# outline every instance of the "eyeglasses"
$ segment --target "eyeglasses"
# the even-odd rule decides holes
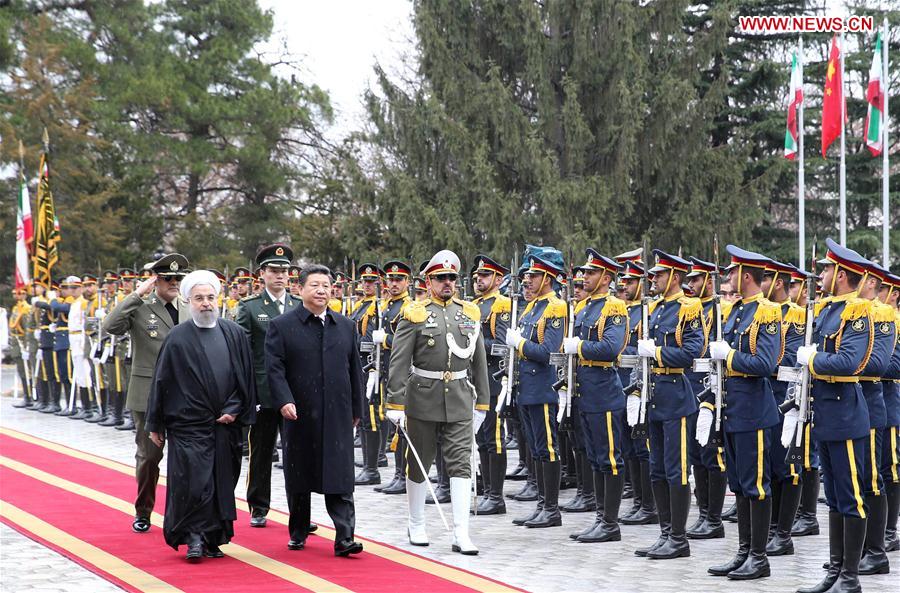
[[[459,279],[457,274],[437,274],[432,277],[439,283],[448,282],[455,282]]]

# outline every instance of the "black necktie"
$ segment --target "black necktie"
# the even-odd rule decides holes
[[[178,324],[179,320],[179,316],[177,308],[170,302],[165,304],[165,307],[169,313],[172,320],[173,326]]]

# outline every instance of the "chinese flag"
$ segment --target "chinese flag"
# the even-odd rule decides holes
[[[822,132],[821,137],[823,158],[826,156],[826,152],[831,143],[840,135],[842,114],[845,113],[843,93],[840,51],[836,37],[833,37],[827,69],[825,85],[823,95],[822,120]]]

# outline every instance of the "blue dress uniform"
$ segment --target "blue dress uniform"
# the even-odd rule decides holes
[[[484,496],[477,506],[476,513],[480,515],[487,514],[506,514],[506,508],[503,491],[507,462],[504,422],[497,410],[499,396],[502,389],[502,382],[498,375],[502,356],[492,356],[491,352],[495,344],[504,345],[506,333],[511,320],[511,298],[500,294],[498,289],[473,299],[481,313],[481,329],[487,357],[490,397],[490,408],[487,412],[485,419],[475,436],[480,458],[482,477],[484,484]],[[477,255],[474,271],[475,275],[491,275],[493,279],[501,278],[510,271],[486,255]]]
[[[881,474],[884,481],[888,499],[885,538],[885,548],[887,552],[900,550],[900,541],[897,534],[898,511],[900,513],[900,434],[900,372],[900,332],[898,332],[898,341],[894,349],[890,364],[884,374],[882,383],[886,412],[886,426],[882,446]],[[888,303],[900,292],[900,277],[888,273],[881,287],[884,292],[882,296],[883,302]],[[895,309],[895,326],[900,328],[900,313]]]
[[[696,522],[685,530],[689,539],[708,539],[724,537],[724,528],[721,517],[726,490],[726,475],[724,447],[711,445],[701,446],[693,437],[689,442],[689,456],[695,483],[695,494],[699,511]],[[692,257],[690,271],[686,278],[701,278],[704,292],[712,273],[716,270],[716,264]],[[715,321],[713,317],[715,312],[713,296],[705,296],[701,295],[700,300],[702,304],[704,328],[708,342],[715,330]],[[699,398],[706,388],[705,381],[708,374],[690,371],[686,374],[691,382],[694,394]],[[729,308],[728,303],[722,302],[723,325]],[[705,347],[702,356],[707,355]]]
[[[378,461],[381,437],[381,424],[384,419],[381,400],[381,385],[371,385],[372,376],[367,373],[367,398],[361,423],[363,440],[362,449],[364,466],[355,479],[356,485],[378,485],[381,481],[378,469]],[[377,297],[373,295],[361,299],[354,308],[350,316],[356,325],[359,344],[372,344],[372,335],[377,326],[377,319],[381,312],[376,312]],[[382,271],[373,264],[362,264],[357,271],[357,277],[361,280],[374,280],[380,282],[375,290],[381,290],[380,281],[383,275]],[[372,368],[375,358],[375,351],[367,353],[360,352],[361,360],[364,369],[373,372]]]
[[[829,509],[829,538],[830,562],[826,577],[817,589],[828,590],[832,585],[850,590],[858,589],[858,569],[865,536],[867,511],[864,500],[865,479],[864,470],[865,447],[870,425],[868,411],[858,378],[868,363],[874,343],[871,302],[858,298],[855,287],[849,281],[850,275],[862,277],[865,272],[864,259],[856,252],[827,239],[828,250],[825,258],[817,263],[832,267],[831,281],[823,284],[824,292],[831,295],[818,302],[814,328],[814,343],[818,350],[809,357],[808,364],[812,380],[812,437],[817,441],[826,499]],[[841,294],[834,294],[838,290],[837,279],[842,272],[848,277]]]
[[[734,303],[723,328],[723,340],[731,349],[725,360],[726,375],[722,414],[725,442],[726,464],[729,486],[736,496],[739,542],[738,552],[731,562],[708,569],[711,574],[736,579],[751,579],[769,576],[770,569],[766,555],[766,544],[772,512],[770,455],[772,438],[778,438],[772,430],[780,421],[771,382],[783,354],[782,316],[780,306],[765,299],[757,286],[755,293]],[[743,294],[743,277],[747,269],[759,271],[760,281],[769,259],[729,244],[726,248],[732,259],[728,271],[732,284]],[[702,406],[713,409],[712,395]]]
[[[656,543],[649,548],[635,551],[639,554],[660,560],[690,555],[690,549],[685,533],[690,501],[688,442],[694,432],[697,409],[697,402],[690,382],[685,373],[704,349],[706,337],[702,317],[702,305],[698,299],[686,297],[680,289],[675,292],[670,291],[676,271],[683,277],[691,269],[688,261],[656,249],[654,253],[656,257],[656,266],[649,272],[667,278],[666,285],[660,292],[663,297],[656,304],[650,319],[650,337],[655,343],[655,352],[652,369],[649,406],[650,474],[660,522],[661,534]]]
[[[550,353],[560,351],[565,329],[566,304],[553,291],[564,267],[561,254],[553,248],[544,248],[540,256],[532,256],[526,276],[530,275],[534,293],[541,294],[528,303],[518,322],[518,328],[521,338],[516,346],[519,358],[517,369],[517,402],[526,438],[533,457],[539,497],[536,509],[530,516],[514,519],[513,523],[533,527],[561,526],[561,516],[558,507],[558,497],[560,482],[560,465],[558,443],[558,425],[557,416],[559,396],[553,385],[557,382],[557,369],[550,364]]]
[[[413,301],[407,291],[397,296],[392,296],[384,305],[384,309],[382,313],[382,327],[386,334],[382,345],[381,384],[380,388],[382,392],[387,384],[390,365],[390,356],[395,332],[403,313],[404,308]],[[396,431],[394,439],[395,472],[392,481],[383,487],[379,486],[374,489],[386,494],[401,494],[406,492],[406,442],[400,431]],[[384,264],[384,271],[388,279],[392,277],[411,279],[412,270],[409,265],[401,261],[389,261]],[[387,439],[386,430],[381,433],[381,439]]]
[[[609,285],[598,284],[595,290],[577,311],[575,318],[574,336],[578,338],[578,365],[576,371],[576,391],[579,403],[579,421],[592,469],[592,480],[596,497],[603,496],[602,509],[598,511],[593,525],[576,538],[581,542],[617,541],[621,539],[618,518],[624,481],[624,462],[622,452],[622,443],[626,426],[624,415],[625,397],[615,364],[626,345],[628,337],[628,314],[625,302],[609,293]],[[608,274],[611,280],[622,266],[589,248],[586,252],[587,262],[581,267],[588,273],[595,271]]]
[[[58,402],[61,394],[65,404],[62,411],[68,406],[69,402],[72,373],[71,353],[69,349],[68,316],[74,297],[69,296],[58,298],[45,304],[40,302],[39,307],[49,306],[49,321],[52,327],[51,335],[53,340],[52,347],[53,355],[52,359],[51,392],[51,400],[52,406],[44,412],[61,412]],[[71,277],[60,281],[60,288],[74,288],[76,284]],[[79,280],[77,285],[81,285]]]
[[[864,467],[866,504],[868,511],[866,534],[863,557],[859,567],[859,574],[881,574],[889,571],[889,561],[885,551],[885,536],[888,504],[884,478],[882,474],[884,437],[887,425],[887,411],[882,380],[890,365],[897,341],[896,313],[894,308],[877,300],[872,300],[872,318],[874,342],[869,360],[860,377],[861,385],[868,410],[870,423],[869,437],[866,441]],[[860,285],[870,287],[874,279],[880,284],[887,280],[888,271],[871,262],[867,262],[866,271]],[[874,292],[865,296],[875,298]]]

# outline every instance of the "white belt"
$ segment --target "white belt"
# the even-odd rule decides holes
[[[413,374],[417,376],[429,379],[439,379],[448,382],[454,380],[466,379],[467,375],[467,370],[451,372],[453,371],[431,371],[412,366],[411,369]]]

